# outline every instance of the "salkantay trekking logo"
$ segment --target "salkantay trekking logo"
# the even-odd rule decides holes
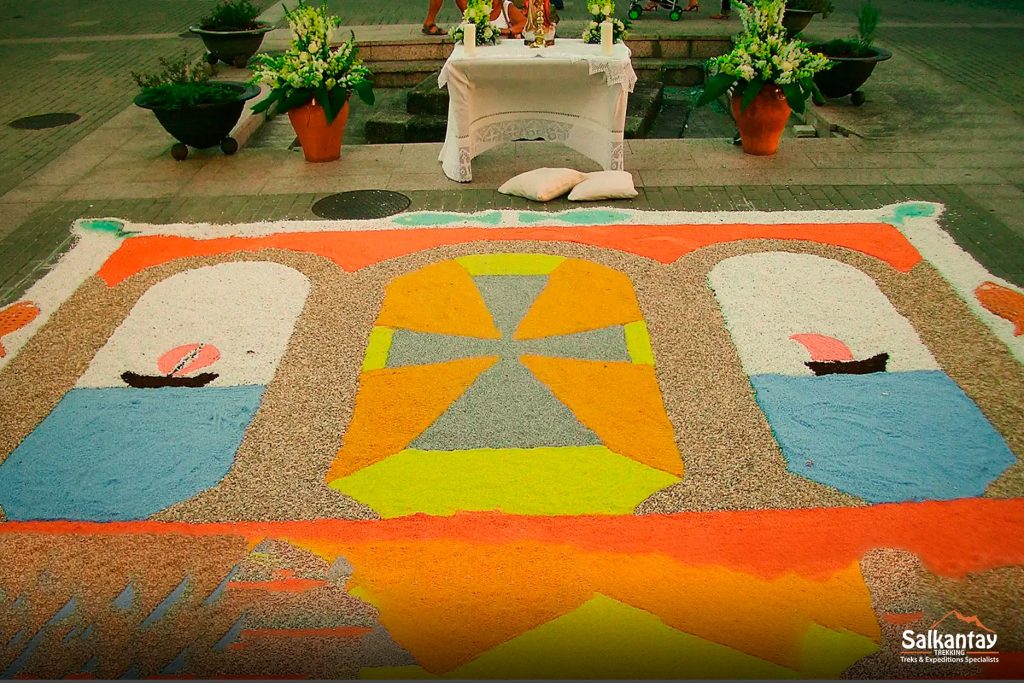
[[[930,664],[943,663],[994,663],[999,661],[999,652],[995,650],[998,639],[996,632],[984,625],[977,616],[966,616],[956,610],[952,610],[936,621],[924,633],[909,629],[903,631],[901,661],[909,663],[926,663]],[[956,618],[943,626],[952,617]]]

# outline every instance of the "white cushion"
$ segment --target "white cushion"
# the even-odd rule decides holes
[[[586,174],[569,168],[540,168],[517,175],[506,182],[497,190],[501,193],[518,196],[537,201],[544,202],[563,195],[586,178]]]
[[[587,201],[609,199],[632,198],[637,196],[639,192],[635,189],[632,176],[629,172],[618,170],[594,172],[587,174],[587,178],[575,186],[569,196],[569,201]]]

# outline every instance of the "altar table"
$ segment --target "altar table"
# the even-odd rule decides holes
[[[463,44],[457,44],[441,71],[437,84],[449,90],[449,108],[446,137],[439,159],[446,175],[453,180],[466,183],[472,180],[472,158],[503,142],[519,139],[541,139],[559,142],[594,160],[607,170],[623,170],[624,128],[628,96],[637,81],[627,46],[617,43],[611,56],[601,56],[601,45],[588,45],[582,41],[558,38],[554,46],[541,49],[525,46],[522,40],[507,39],[494,46],[478,46],[475,55],[467,56]]]

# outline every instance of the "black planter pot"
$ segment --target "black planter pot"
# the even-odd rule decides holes
[[[264,25],[256,29],[237,31],[218,31],[206,30],[196,26],[189,27],[189,31],[200,36],[208,51],[207,60],[213,65],[219,60],[241,68],[245,66],[250,58],[259,50],[265,34],[274,29],[272,25]]]
[[[869,55],[861,57],[828,57],[833,64],[832,68],[814,75],[814,82],[823,95],[828,98],[837,98],[850,95],[853,103],[858,106],[864,102],[864,96],[858,89],[866,82],[872,73],[877,63],[891,58],[891,52],[882,48],[872,47]]]
[[[241,116],[246,101],[258,95],[261,91],[258,87],[236,82],[222,82],[237,92],[235,99],[220,103],[199,105],[192,107],[172,109],[159,107],[148,102],[144,93],[137,96],[134,101],[137,106],[153,111],[156,117],[165,130],[180,142],[172,147],[171,154],[175,159],[184,160],[188,154],[188,146],[203,148],[219,145],[225,154],[233,154],[238,148],[237,142],[228,135]]]
[[[783,20],[783,25],[787,30],[789,36],[794,36],[798,34],[807,27],[817,12],[816,10],[789,9],[787,8],[784,13]]]

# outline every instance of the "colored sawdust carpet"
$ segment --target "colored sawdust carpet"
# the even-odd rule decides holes
[[[46,276],[0,316],[0,677],[663,678],[1007,677],[1020,674],[1024,648],[1024,293],[986,271],[941,230],[941,206],[910,202],[871,211],[708,214],[622,211],[419,213],[372,221],[159,226],[90,219],[75,224],[76,245]]]

